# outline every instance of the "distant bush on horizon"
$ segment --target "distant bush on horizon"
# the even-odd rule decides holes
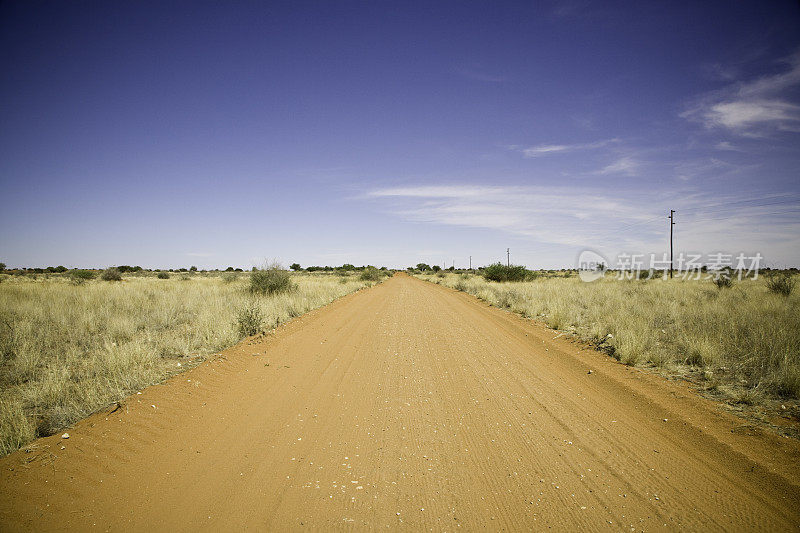
[[[74,269],[69,272],[69,276],[72,281],[77,284],[83,283],[90,280],[94,279],[96,277],[96,273],[92,271],[84,269]]]
[[[511,281],[518,282],[525,281],[529,276],[529,272],[524,266],[518,265],[504,265],[498,262],[485,267],[482,272],[483,277],[488,281],[505,282]]]
[[[249,290],[252,294],[265,295],[272,295],[289,292],[293,291],[296,287],[292,280],[291,275],[288,271],[284,270],[279,263],[272,263],[263,268],[254,270],[250,275],[250,281]]]
[[[119,269],[115,267],[111,267],[103,271],[101,275],[101,279],[105,281],[121,281],[122,277]]]

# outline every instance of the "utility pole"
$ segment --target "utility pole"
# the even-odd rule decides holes
[[[669,275],[672,280],[673,277],[673,228],[675,224],[674,217],[675,210],[671,209],[669,217],[670,221],[670,268]]]
[[[507,248],[507,267],[510,267],[510,248]]]
[[[469,256],[469,269],[471,272],[472,268],[472,256]]]

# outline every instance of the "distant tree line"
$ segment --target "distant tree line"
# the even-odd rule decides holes
[[[100,271],[112,268],[121,273],[156,272],[176,272],[180,273],[195,272],[244,272],[243,268],[229,266],[223,270],[217,269],[200,269],[193,265],[187,268],[153,269],[144,268],[140,266],[121,265],[104,268],[80,269],[66,267],[62,265],[43,267],[18,267],[10,268],[4,263],[0,262],[0,271],[9,274],[47,274],[54,273],[59,274],[79,270],[87,270]],[[387,267],[383,266],[379,268],[369,265],[357,266],[347,263],[340,266],[309,266],[304,268],[298,263],[292,263],[289,268],[294,271],[319,272],[362,272],[368,269],[375,269],[383,271],[388,271]],[[524,267],[516,265],[507,266],[501,263],[477,267],[470,271],[483,273],[488,270],[491,278],[519,278]],[[406,270],[413,273],[438,272],[442,271],[457,272],[470,272],[469,269],[458,269],[453,266],[443,269],[438,265],[429,265],[425,263],[419,263],[414,266],[409,266]],[[796,273],[800,271],[797,267],[773,269],[766,267],[760,270],[767,272],[774,271]],[[562,268],[560,269],[540,269],[539,272],[576,272],[575,268]],[[704,264],[700,269],[704,272],[708,269]],[[524,269],[528,273],[536,271]],[[258,270],[253,266],[253,271]]]
[[[389,270],[384,266],[378,268],[372,265],[356,266],[349,264],[344,264],[340,266],[309,266],[304,269],[299,263],[293,263],[289,268],[295,271],[318,272],[326,272],[363,271],[369,269],[375,269],[385,271]]]

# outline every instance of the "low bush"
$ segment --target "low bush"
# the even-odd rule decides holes
[[[518,282],[525,281],[528,276],[528,271],[524,266],[518,265],[504,265],[500,262],[485,267],[482,273],[485,279],[489,281],[505,282],[510,281]]]
[[[103,271],[101,275],[101,279],[105,281],[121,281],[122,277],[120,272],[116,267],[112,267]]]
[[[160,272],[157,274],[157,278],[160,279],[169,279],[170,277],[170,276],[168,272]]]
[[[295,289],[296,287],[291,278],[291,274],[283,269],[280,264],[274,263],[263,269],[254,270],[250,275],[250,282],[249,289],[252,294],[271,295],[289,292]]]
[[[376,268],[372,267],[366,267],[362,272],[359,277],[363,281],[379,281],[383,276],[382,272]]]
[[[769,275],[766,280],[766,285],[769,291],[773,293],[788,297],[792,292],[796,284],[796,279],[788,272]]]
[[[252,304],[242,308],[237,312],[236,319],[236,326],[241,337],[247,337],[258,334],[262,329],[264,318],[262,310],[256,304]]]
[[[69,276],[72,282],[76,284],[80,284],[95,278],[96,273],[92,271],[83,269],[76,269],[69,272]]]

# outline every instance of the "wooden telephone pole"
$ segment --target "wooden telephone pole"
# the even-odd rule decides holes
[[[510,267],[510,248],[507,248],[507,267]]]
[[[469,269],[471,272],[472,268],[472,256],[469,256]]]
[[[669,276],[672,280],[673,276],[673,228],[675,224],[674,220],[674,216],[675,210],[671,209],[668,217],[670,220],[670,267]]]

